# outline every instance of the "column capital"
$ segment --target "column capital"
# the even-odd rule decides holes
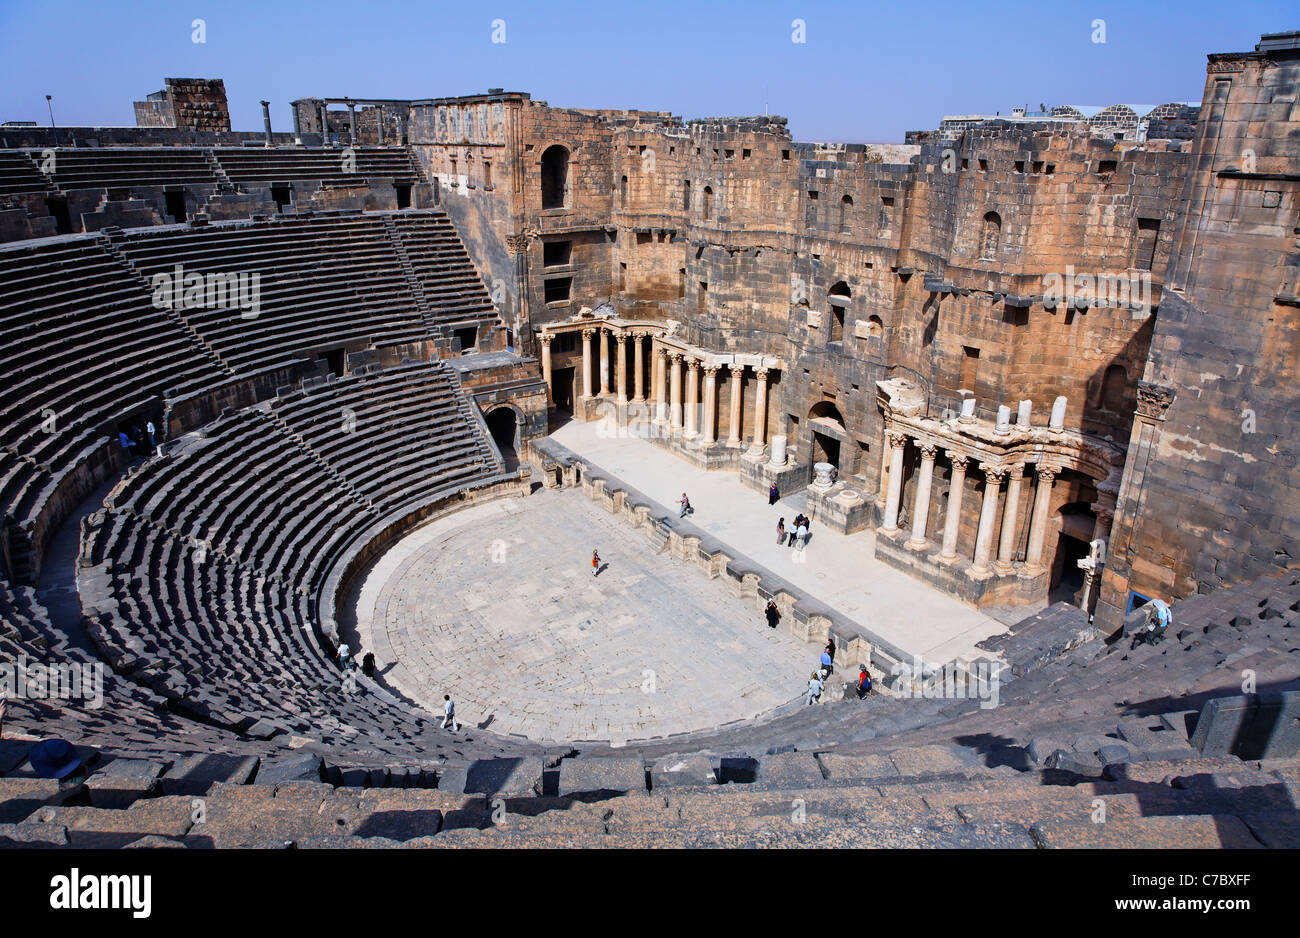
[[[644,330],[633,330],[631,333],[634,338],[638,340],[642,340],[646,338],[649,333]]]
[[[742,374],[746,366],[739,363],[732,362],[727,365],[730,374],[734,377]]]
[[[754,367],[754,374],[758,380],[764,382],[767,380],[769,369],[764,367]]]
[[[908,438],[907,434],[900,431],[891,430],[886,431],[886,435],[892,448],[901,448],[905,446]]]
[[[656,345],[654,348],[654,352],[657,357],[664,358],[668,358],[668,351],[663,345]]]
[[[946,449],[946,453],[954,470],[964,471],[967,469],[971,456]]]
[[[626,343],[627,335],[621,332],[617,332],[619,333],[615,333],[615,339],[619,345],[623,345]]]
[[[720,365],[713,363],[705,363],[700,366],[704,372],[706,377],[713,378],[720,369]]]
[[[1007,467],[1008,477],[1010,481],[1019,481],[1023,478],[1025,467],[1025,463],[1016,463]]]
[[[662,349],[660,350],[665,352],[675,365],[680,364],[684,357],[683,353],[676,351],[669,351]]]
[[[691,370],[695,371],[699,370],[701,363],[697,358],[687,358],[687,365]]]
[[[1043,466],[1041,465],[1037,467],[1037,474],[1039,481],[1048,484],[1052,484],[1060,471],[1060,467],[1049,465]]]
[[[596,328],[582,328],[582,335],[585,340],[590,340],[596,332]]]
[[[1007,475],[1010,467],[1003,465],[980,464],[987,482],[1000,485]]]
[[[551,333],[547,333],[543,332],[538,334],[538,340],[545,346],[549,347],[552,341],[555,337],[555,335]]]
[[[929,441],[919,444],[919,450],[923,459],[928,460],[933,460],[937,457],[938,448],[935,443]]]

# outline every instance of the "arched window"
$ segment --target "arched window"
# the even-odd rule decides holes
[[[565,208],[567,199],[567,174],[569,158],[569,151],[563,146],[555,145],[544,151],[541,161],[542,209]]]
[[[851,291],[845,282],[841,281],[833,285],[828,292],[828,302],[831,314],[830,333],[829,342],[843,342],[845,318],[845,312],[851,300]]]
[[[853,200],[850,195],[846,194],[842,198],[840,203],[839,218],[839,228],[842,233],[848,233],[850,230],[850,219],[853,206]]]
[[[980,242],[980,249],[979,258],[984,259],[990,259],[996,257],[999,248],[1001,224],[1000,216],[994,212],[989,212],[984,216]]]
[[[881,338],[883,335],[883,323],[880,317],[875,315],[871,315],[868,320],[868,334],[870,338]]]
[[[703,219],[707,220],[711,219],[712,202],[713,196],[713,191],[711,187],[706,186],[703,191]]]
[[[1121,364],[1111,364],[1106,370],[1103,379],[1099,403],[1102,409],[1113,412],[1120,413],[1126,409],[1128,393],[1128,377],[1126,369]]]

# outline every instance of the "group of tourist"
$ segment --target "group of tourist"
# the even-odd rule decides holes
[[[805,695],[805,705],[812,705],[819,701],[827,683],[834,671],[835,644],[833,639],[829,639],[820,656],[819,668],[811,673]],[[870,693],[872,686],[872,679],[866,664],[861,664],[854,689],[859,699],[863,699]]]
[[[347,643],[342,643],[338,649],[337,658],[340,669],[346,674],[357,669],[357,656],[352,654],[350,647]],[[453,732],[459,732],[461,727],[455,716],[455,706],[449,694],[445,694],[443,709],[445,714],[440,728],[446,729],[450,726]],[[361,660],[360,668],[365,676],[373,678],[375,674],[375,658],[372,651],[364,651],[360,656]]]
[[[795,517],[790,528],[786,528],[784,517],[778,519],[777,531],[778,535],[777,544],[793,547],[797,545],[800,550],[804,549],[809,538],[809,529],[811,518],[801,513]]]
[[[123,429],[119,429],[119,442],[128,456],[146,456],[156,451],[157,447],[157,430],[154,424],[150,419],[143,430],[137,425],[132,425],[129,432]]]

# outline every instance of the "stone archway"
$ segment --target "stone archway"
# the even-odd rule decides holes
[[[504,467],[507,472],[515,470],[520,462],[519,452],[521,441],[522,415],[512,406],[504,405],[494,409],[485,415],[485,421],[492,439],[502,457]]]
[[[809,443],[810,467],[819,462],[825,462],[835,466],[837,473],[842,469],[841,458],[846,455],[842,450],[849,440],[843,417],[837,406],[831,401],[823,401],[813,405],[809,412],[807,423],[810,436]]]

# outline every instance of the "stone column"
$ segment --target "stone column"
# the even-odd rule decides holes
[[[753,441],[750,452],[756,455],[761,455],[766,445],[766,433],[767,387],[768,369],[759,367],[754,369],[756,380],[756,387],[754,411],[754,426]]]
[[[907,437],[905,433],[890,431],[889,442],[891,450],[891,462],[889,476],[889,486],[886,503],[884,523],[881,529],[883,533],[893,535],[899,531],[897,523],[900,505],[904,454]]]
[[[609,377],[609,346],[608,342],[609,330],[601,327],[600,332],[600,363],[599,367],[600,377],[600,395],[606,395],[610,394]]]
[[[921,550],[927,547],[926,531],[935,459],[937,454],[937,447],[932,443],[927,442],[920,445],[921,461],[920,471],[914,499],[912,534],[905,546],[913,550]]]
[[[956,549],[960,525],[961,511],[964,494],[964,485],[969,457],[948,451],[952,467],[949,497],[945,521],[942,546],[939,561],[949,565],[957,560]]]
[[[384,110],[381,104],[378,108],[377,118],[378,138],[378,146],[385,146],[385,129]]]
[[[882,435],[882,441],[880,477],[876,499],[876,506],[883,510],[887,504],[888,489],[891,461],[890,428],[886,426]]]
[[[322,146],[330,146],[327,115],[328,111],[328,106],[323,101],[320,107],[320,116],[322,131]]]
[[[634,332],[634,387],[635,395],[633,400],[637,403],[644,403],[646,399],[644,383],[644,340],[647,334],[643,331]]]
[[[654,381],[656,408],[655,413],[655,422],[662,424],[667,422],[667,354],[666,349],[656,344],[653,348],[654,356]]]
[[[617,401],[620,406],[628,404],[627,385],[626,348],[626,334],[620,333],[615,336],[616,342],[616,353],[617,357],[616,364]]]
[[[995,520],[1001,483],[1008,470],[1006,466],[981,465],[985,475],[986,483],[976,540],[974,560],[970,573],[982,576],[990,572],[989,561],[991,552],[993,524]]]
[[[593,378],[593,357],[592,338],[594,333],[594,329],[582,329],[583,347],[583,397],[588,398],[593,396],[594,385]]]
[[[554,336],[549,333],[541,333],[538,337],[541,344],[541,356],[542,372],[548,395],[548,402],[553,399],[551,345]]]
[[[262,107],[264,121],[265,147],[272,147],[272,128],[269,107],[270,102],[263,99],[260,103]]]
[[[692,439],[698,436],[699,394],[699,375],[700,361],[692,358],[688,363],[687,387],[684,406],[685,410],[685,437]]]
[[[995,567],[999,574],[1008,574],[1014,571],[1014,550],[1018,532],[1017,528],[1020,491],[1024,468],[1024,464],[1017,464],[1011,467],[1008,479],[1006,500],[999,543],[998,559]]]
[[[744,366],[736,363],[731,363],[729,367],[730,410],[729,417],[729,432],[727,443],[728,447],[740,447],[742,443],[741,431],[742,427],[743,379]]]
[[[671,361],[671,390],[670,423],[671,431],[680,432],[683,427],[682,380],[682,354],[673,351],[670,355]]]
[[[1044,571],[1043,556],[1054,480],[1058,472],[1057,467],[1040,465],[1037,469],[1037,487],[1031,516],[1029,541],[1024,572],[1028,575],[1038,575]]]
[[[716,427],[717,423],[717,373],[720,365],[709,363],[703,366],[704,375],[703,414],[703,433],[705,445],[711,446],[716,443],[717,437]]]
[[[354,147],[358,147],[356,117],[355,104],[348,101],[350,128],[350,146]]]

